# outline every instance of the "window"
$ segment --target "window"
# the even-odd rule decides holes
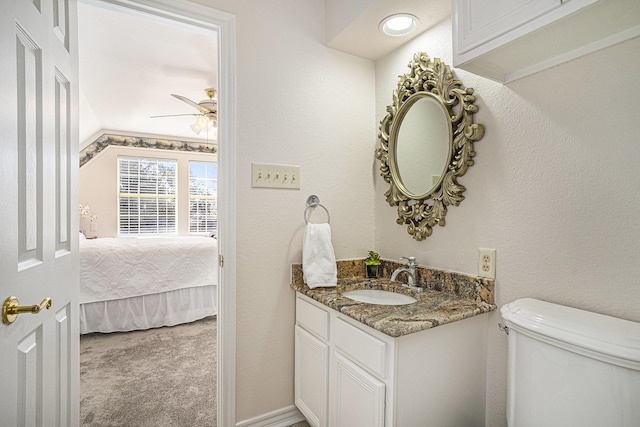
[[[118,160],[119,200],[118,218],[120,235],[165,234],[176,233],[176,195],[177,161],[168,159],[158,159],[120,156]]]
[[[189,232],[194,233],[215,232],[217,229],[217,163],[200,162],[190,161],[189,166]]]

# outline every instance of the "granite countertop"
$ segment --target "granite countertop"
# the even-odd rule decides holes
[[[476,293],[452,292],[430,289],[422,283],[423,290],[415,291],[402,286],[397,282],[392,282],[387,278],[372,279],[361,277],[338,277],[338,284],[341,292],[356,289],[380,289],[409,295],[419,301],[405,305],[381,305],[358,302],[343,296],[335,287],[309,289],[298,276],[296,281],[296,266],[294,266],[293,278],[291,288],[337,311],[392,337],[399,337],[496,310],[497,306],[493,302],[493,281],[489,282],[476,280],[476,285],[490,289],[490,295],[488,299],[486,288]],[[464,286],[455,286],[455,292]]]

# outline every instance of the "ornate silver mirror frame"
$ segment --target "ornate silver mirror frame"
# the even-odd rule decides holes
[[[437,58],[431,61],[425,52],[417,52],[408,65],[410,73],[399,76],[398,86],[393,92],[393,103],[387,107],[387,116],[380,122],[379,135],[380,146],[376,151],[376,158],[380,160],[381,175],[390,186],[389,190],[385,192],[386,199],[390,206],[397,206],[398,215],[397,224],[407,224],[407,231],[415,239],[419,241],[431,235],[434,225],[444,226],[448,205],[458,206],[464,198],[465,187],[457,183],[457,178],[465,174],[469,166],[474,164],[473,142],[481,139],[484,133],[483,125],[473,123],[473,115],[479,109],[474,104],[475,98],[473,89],[463,87],[461,82],[455,78],[449,67]],[[423,188],[430,188],[425,194],[415,194],[408,190],[401,177],[403,173],[398,167],[397,148],[399,144],[398,136],[405,117],[418,100],[425,97],[436,99],[443,110],[449,131],[449,148],[448,159],[439,175],[425,174],[424,179],[430,182]]]

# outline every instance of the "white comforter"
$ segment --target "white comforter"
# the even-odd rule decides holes
[[[217,239],[199,236],[198,237],[124,238],[102,238],[80,241],[80,303],[112,300],[158,293],[185,288],[214,285],[217,283]]]

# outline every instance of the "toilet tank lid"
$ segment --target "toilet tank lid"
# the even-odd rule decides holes
[[[530,298],[516,300],[501,307],[501,313],[508,326],[522,332],[552,339],[584,350],[588,353],[593,355],[600,354],[599,358],[638,369],[640,365],[640,323],[630,321],[569,307]]]

